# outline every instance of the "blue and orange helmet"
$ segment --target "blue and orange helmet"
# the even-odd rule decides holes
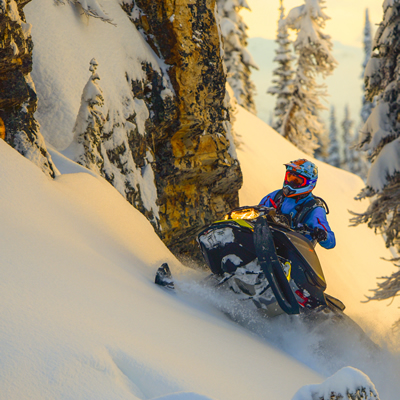
[[[318,169],[315,164],[305,159],[299,159],[286,164],[286,171],[285,178],[283,188],[283,194],[287,197],[293,197],[310,193],[315,187],[317,182],[318,176]]]

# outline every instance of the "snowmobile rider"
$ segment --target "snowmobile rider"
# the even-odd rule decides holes
[[[262,199],[259,205],[276,208],[276,212],[286,216],[292,229],[305,229],[309,231],[311,235],[305,235],[309,240],[316,239],[323,248],[330,249],[336,246],[335,236],[328,224],[324,206],[325,202],[320,198],[313,196],[312,191],[316,185],[318,177],[318,170],[315,164],[305,159],[299,159],[286,164],[286,173],[283,188],[275,191],[269,194]]]

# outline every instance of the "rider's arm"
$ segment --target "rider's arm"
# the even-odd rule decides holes
[[[316,207],[312,212],[310,216],[306,219],[305,223],[309,228],[313,229],[317,227],[323,229],[327,232],[327,239],[318,243],[324,248],[329,249],[334,248],[336,244],[335,236],[328,223],[325,210],[321,207]]]
[[[259,205],[267,207],[272,207],[276,208],[274,205],[274,199],[276,194],[279,190],[279,189],[272,192],[266,196],[260,201]]]

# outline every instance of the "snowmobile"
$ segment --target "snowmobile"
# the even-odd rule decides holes
[[[310,241],[305,235],[311,236],[305,225],[302,231],[291,229],[285,216],[277,214],[274,208],[254,206],[234,209],[226,215],[223,220],[217,221],[202,229],[198,234],[197,239],[206,263],[212,273],[207,280],[217,287],[228,287],[238,295],[241,300],[251,300],[258,310],[270,317],[282,314],[299,314],[314,310],[324,310],[342,311],[346,308],[341,301],[325,293],[327,286],[322,268],[315,250],[316,241]]]

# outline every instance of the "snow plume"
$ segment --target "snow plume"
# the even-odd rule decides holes
[[[325,26],[325,21],[330,18],[322,11],[324,0],[305,0],[305,4],[292,9],[284,20],[279,23],[297,32],[297,38],[293,45],[298,56],[296,70],[293,82],[293,91],[287,111],[283,119],[281,134],[306,153],[312,155],[318,146],[316,137],[324,130],[318,118],[319,111],[325,109],[318,98],[326,96],[326,86],[317,84],[316,79],[317,75],[324,77],[331,74],[337,63],[331,54],[332,44],[329,35],[324,34],[322,30]]]
[[[102,7],[98,4],[97,0],[66,0],[69,3],[76,6],[82,13],[88,17],[98,18],[103,21],[113,24],[112,19],[103,11]],[[60,4],[65,5],[65,1],[63,0],[54,0],[56,4]]]
[[[379,395],[374,385],[370,380],[369,377],[362,372],[352,367],[347,367],[340,370],[335,374],[326,380],[321,384],[305,386],[298,391],[292,399],[293,400],[310,400],[314,399],[325,400],[338,400],[346,398],[352,399],[379,400]]]

